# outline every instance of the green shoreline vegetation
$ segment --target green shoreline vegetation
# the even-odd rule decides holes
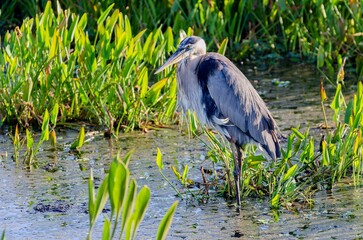
[[[21,1],[7,1],[6,8],[1,9],[0,22],[3,26],[14,26],[11,30],[4,32],[1,37],[0,65],[1,69],[0,82],[0,125],[16,123],[23,127],[41,125],[41,117],[46,109],[51,110],[56,103],[59,105],[59,122],[84,121],[106,126],[111,130],[142,128],[150,124],[154,125],[176,123],[174,118],[176,85],[174,74],[169,72],[164,79],[160,76],[153,76],[153,72],[174,49],[180,39],[179,32],[184,29],[188,35],[192,34],[199,35],[206,39],[209,49],[217,50],[228,40],[226,55],[238,61],[248,56],[262,56],[269,58],[295,57],[295,60],[315,59],[317,66],[326,69],[331,73],[336,73],[336,66],[342,65],[343,58],[348,58],[347,65],[354,68],[359,78],[363,76],[363,29],[362,6],[359,1],[304,1],[298,4],[293,1],[223,1],[150,1],[152,0],[117,2],[113,4],[84,1],[76,2],[64,0],[57,2],[36,1],[30,7]],[[32,16],[32,18],[20,19],[11,10],[20,10],[19,16]],[[44,9],[42,13],[36,14],[40,9]],[[63,10],[62,5],[70,8]]]
[[[248,56],[264,59],[281,59],[287,57],[299,61],[311,59],[330,76],[338,76],[334,84],[328,77],[324,80],[335,86],[336,92],[329,105],[334,111],[335,129],[326,129],[326,134],[319,144],[307,132],[303,133],[297,127],[291,130],[281,160],[269,163],[264,157],[255,154],[255,147],[247,147],[248,155],[243,165],[243,196],[269,196],[271,209],[278,209],[282,206],[293,209],[292,202],[313,204],[311,197],[319,184],[328,189],[343,177],[350,177],[356,185],[360,185],[363,171],[363,143],[362,132],[363,88],[361,82],[357,82],[357,92],[351,100],[346,100],[343,94],[344,78],[344,68],[354,69],[357,79],[363,79],[363,4],[357,0],[273,1],[205,1],[201,0],[185,1],[168,1],[136,0],[95,3],[81,0],[76,3],[67,0],[54,2],[40,1],[6,1],[6,7],[1,8],[0,21],[2,29],[0,40],[0,127],[8,125],[12,128],[15,161],[23,160],[24,165],[37,166],[36,155],[43,141],[51,140],[52,146],[56,145],[55,127],[73,122],[85,122],[107,128],[107,132],[117,137],[120,132],[176,123],[176,82],[174,70],[166,71],[164,75],[153,76],[155,69],[163,63],[168,55],[175,50],[180,38],[181,31],[203,37],[211,50],[222,52],[234,60],[240,60]],[[105,221],[106,236],[114,235],[116,229],[111,227],[113,221],[116,225],[121,213],[127,215],[134,200],[146,208],[148,197],[136,197],[136,183],[128,179],[128,174],[123,174],[124,179],[111,178],[112,171],[128,172],[127,164],[117,157],[111,165],[110,175],[106,177],[98,195],[94,196],[91,175],[89,184],[90,198],[90,221],[92,225],[109,195],[112,207],[111,217]],[[222,186],[216,186],[221,192],[233,197],[232,180],[228,173],[233,169],[230,152],[222,140],[206,129],[201,130],[193,114],[188,114],[190,132],[204,132],[208,138],[209,158],[224,165],[227,176]],[[317,84],[321,84],[322,119],[326,122],[325,109],[328,104],[323,84],[317,78]],[[187,178],[188,170],[187,165],[181,175],[176,168],[172,168],[183,186],[191,183]],[[113,181],[120,181],[133,190],[116,197],[112,191],[120,195],[120,189],[115,189]],[[76,151],[83,146],[85,130],[82,126],[80,133],[71,148]],[[34,144],[32,128],[41,130],[41,134],[38,143]],[[177,205],[173,205],[168,218],[163,224],[167,230]],[[163,168],[160,149],[156,161],[161,173]],[[140,211],[134,218],[136,228],[143,215]],[[25,140],[27,149],[24,156],[18,156]],[[142,188],[139,196],[149,196],[148,188]],[[24,140],[18,136],[25,132]],[[23,9],[15,15],[15,9]],[[127,197],[132,200],[121,203]]]

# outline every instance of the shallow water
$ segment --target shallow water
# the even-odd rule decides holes
[[[150,204],[136,239],[152,239],[156,237],[157,227],[162,217],[173,202],[180,199],[175,196],[175,192],[162,178],[158,172],[155,162],[157,146],[162,150],[165,167],[164,173],[171,180],[176,179],[168,166],[172,164],[187,164],[191,167],[189,176],[195,181],[201,182],[200,166],[210,166],[210,162],[206,159],[206,147],[199,139],[190,139],[175,128],[154,130],[146,134],[139,132],[121,135],[118,141],[105,139],[97,132],[88,134],[89,141],[82,149],[82,154],[76,154],[69,150],[70,143],[76,138],[77,131],[67,130],[58,130],[57,135],[59,148],[57,152],[50,150],[50,145],[44,144],[37,157],[41,167],[36,169],[24,169],[20,162],[18,166],[12,161],[13,148],[5,129],[0,138],[0,230],[6,229],[6,239],[85,239],[88,229],[87,203],[88,199],[87,179],[92,166],[97,186],[103,178],[113,157],[119,151],[123,156],[131,149],[135,149],[130,165],[130,169],[139,186],[148,185],[151,189],[152,195]],[[314,197],[315,203],[313,209],[304,209],[297,213],[281,210],[278,223],[275,221],[268,202],[260,199],[247,199],[243,203],[240,215],[222,198],[212,196],[207,205],[194,202],[180,201],[167,239],[247,239],[251,238],[270,239],[282,238],[287,239],[305,238],[314,239],[346,239],[363,238],[363,189],[353,187],[348,181],[335,186],[332,192],[319,191]],[[320,74],[314,71],[314,67],[303,65],[296,65],[291,67],[279,67],[268,73],[255,72],[247,67],[242,69],[267,102],[283,132],[288,133],[289,129],[299,124],[304,128],[310,127],[318,139],[320,134],[319,125],[323,122],[320,107],[319,86]],[[102,218],[100,218],[93,233],[94,239],[100,239],[102,228]],[[333,97],[333,91],[328,88],[328,96]],[[278,77],[280,86],[274,83]]]

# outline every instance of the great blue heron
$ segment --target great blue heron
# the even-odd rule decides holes
[[[236,200],[238,205],[240,205],[240,183],[241,167],[243,159],[243,153],[241,150],[247,143],[255,143],[273,159],[276,160],[281,154],[276,123],[264,102],[252,85],[242,72],[228,59],[222,55],[217,53],[207,53],[205,41],[201,38],[196,36],[190,36],[181,41],[180,45],[176,51],[155,73],[156,74],[160,72],[169,66],[178,63],[177,73],[178,91],[178,101],[184,111],[189,109],[195,112],[200,122],[215,129],[226,137],[231,144],[234,158],[234,175],[236,191]]]

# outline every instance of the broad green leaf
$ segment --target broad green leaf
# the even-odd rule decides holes
[[[109,33],[112,33],[114,29],[114,27],[118,19],[120,13],[118,9],[116,9],[111,16],[107,21],[106,24],[106,28]]]
[[[106,18],[113,7],[114,5],[114,3],[110,5],[101,15],[97,21],[97,24],[100,25],[103,23]]]
[[[111,223],[108,217],[105,217],[104,222],[104,224],[102,236],[102,240],[110,240],[111,238]]]
[[[322,165],[325,166],[329,166],[330,162],[330,158],[328,149],[327,148],[327,144],[325,140],[324,139],[321,141],[322,155]]]
[[[90,173],[88,181],[88,194],[89,192],[88,201],[88,208],[90,224],[92,226],[94,222],[96,217],[95,218],[96,213],[95,208],[95,201],[94,188],[93,179],[94,181],[93,175],[93,171],[91,167],[90,172]]]
[[[140,98],[144,98],[148,90],[149,77],[148,76],[148,71],[147,67],[143,67],[141,71],[138,79],[140,87]]]
[[[228,38],[225,38],[222,42],[218,50],[218,54],[219,53],[223,55],[225,55],[225,54],[227,47],[228,42]]]
[[[305,136],[299,132],[297,128],[293,128],[291,129],[294,134],[300,139],[303,140],[301,139],[305,139]]]
[[[136,198],[136,202],[133,217],[133,224],[132,239],[135,239],[136,233],[137,230],[144,216],[150,200],[150,196],[151,194],[150,189],[146,186],[144,186],[140,191],[137,196]]]
[[[127,16],[128,15],[125,15],[124,24],[126,35],[126,36],[129,41],[132,37],[132,30],[130,22]]]
[[[157,148],[157,150],[156,163],[160,171],[161,170],[163,169],[163,167],[162,154],[159,148]]]
[[[136,181],[133,179],[132,179],[129,185],[128,190],[127,197],[125,200],[125,202],[122,211],[121,233],[122,234],[126,228],[127,230],[128,228],[128,224],[132,224],[132,213],[134,208],[137,190]]]
[[[273,208],[277,208],[279,206],[280,194],[276,194],[271,200],[271,207]]]
[[[80,30],[84,30],[87,24],[87,22],[88,18],[87,13],[84,13],[79,21],[79,22],[78,26]]]
[[[134,42],[138,42],[142,36],[143,36],[147,29],[143,29],[145,30],[141,30],[135,37],[133,37]]]
[[[168,30],[165,32],[166,41],[167,45],[166,46],[166,52],[168,53],[174,50],[174,37],[172,32],[172,28],[170,26],[166,29]]]
[[[104,208],[109,196],[108,189],[108,182],[109,175],[106,175],[101,185],[98,189],[95,201],[95,218],[97,218],[100,214]]]
[[[79,17],[79,15],[77,15],[74,20],[73,20],[71,25],[69,29],[68,30],[67,38],[66,42],[66,46],[69,47],[70,47],[71,42],[74,40],[74,37],[77,25],[78,25]]]
[[[187,183],[187,177],[189,170],[189,168],[187,164],[186,164],[184,168],[182,179],[182,184],[186,185]]]
[[[353,100],[350,100],[347,106],[346,113],[345,111],[344,123],[349,124],[350,120],[351,115],[352,117],[353,105],[354,104]]]
[[[71,144],[70,149],[74,150],[75,149],[81,148],[83,146],[85,138],[85,131],[84,126],[82,126],[78,135],[77,139]]]
[[[161,80],[152,85],[147,94],[147,102],[150,104],[155,104],[157,101],[160,95],[161,89],[164,87],[168,80],[168,78],[165,78]]]
[[[58,41],[58,30],[55,30],[53,35],[52,38],[52,42],[50,48],[48,57],[48,61],[52,59],[52,58],[56,56],[57,52],[57,47],[59,46]]]
[[[111,164],[109,175],[109,190],[112,215],[116,214],[116,218],[118,218],[121,211],[122,205],[126,196],[127,189],[129,180],[129,176],[130,174],[124,163],[117,157],[116,157]]]
[[[59,111],[59,107],[58,103],[55,103],[52,110],[50,120],[53,125],[53,129],[56,126],[58,113]]]
[[[131,149],[123,158],[122,160],[126,167],[127,167],[131,158],[132,153],[133,155],[134,149]]]
[[[363,105],[362,99],[363,101],[363,86],[362,81],[359,81],[357,85],[357,91],[358,103],[360,106],[358,107],[362,108],[363,107],[362,103]]]
[[[173,172],[177,178],[179,180],[183,179],[182,178],[181,174],[179,173],[175,166],[172,165],[171,167],[173,171]]]
[[[343,85],[339,84],[338,83],[337,87],[333,101],[331,104],[331,108],[334,110],[338,110],[340,107],[340,103],[341,87]]]
[[[49,113],[47,109],[46,109],[43,117],[42,128],[41,140],[43,141],[45,140],[46,142],[49,138]]]
[[[334,118],[335,122],[338,122],[339,115],[341,104],[341,89],[342,85],[338,83],[335,95],[333,100],[330,106],[334,111]]]
[[[178,204],[178,201],[174,202],[165,215],[161,221],[159,225],[157,234],[156,239],[158,240],[162,240],[166,239],[167,234],[170,228],[172,221],[174,215]]]
[[[48,24],[48,22],[49,16],[52,11],[52,3],[51,1],[47,1],[47,4],[46,5],[40,21],[41,26],[42,25],[44,24]]]
[[[324,54],[325,54],[324,47],[320,45],[318,50],[317,57],[317,64],[318,68],[320,68],[324,66],[324,59],[325,61]]]
[[[285,181],[293,177],[294,177],[295,174],[297,170],[298,166],[296,163],[295,165],[294,165],[288,169],[288,170],[284,176],[283,181]]]
[[[33,147],[34,143],[34,141],[31,133],[27,128],[26,130],[26,136],[27,144],[27,148],[30,149]]]

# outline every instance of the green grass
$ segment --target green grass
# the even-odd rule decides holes
[[[59,108],[58,122],[62,123],[81,120],[107,127],[110,133],[128,130],[144,128],[151,124],[156,125],[175,123],[174,113],[176,100],[176,83],[174,75],[167,74],[163,79],[152,74],[156,67],[160,65],[173,50],[179,41],[179,32],[186,29],[189,34],[199,35],[205,38],[209,49],[218,49],[238,61],[248,56],[263,56],[266,60],[288,54],[301,60],[308,56],[313,56],[319,68],[325,67],[331,73],[335,72],[335,64],[342,65],[343,59],[347,59],[347,65],[355,68],[358,77],[363,75],[363,65],[362,50],[359,44],[362,39],[363,23],[361,3],[357,1],[342,1],[296,2],[292,0],[272,2],[264,1],[192,1],[165,3],[146,0],[138,1],[131,0],[124,3],[116,1],[114,5],[109,1],[94,3],[82,0],[78,2],[64,0],[52,3],[44,1],[34,2],[34,6],[23,9],[22,16],[33,16],[17,23],[17,27],[1,36],[0,69],[3,74],[0,75],[0,124],[18,123],[20,127],[41,126],[42,122],[41,116],[58,104]],[[20,0],[7,9],[2,9],[1,18],[18,19],[10,12],[26,3]],[[66,6],[70,8],[65,10],[61,7]]]
[[[292,209],[314,204],[312,197],[318,189],[332,189],[336,183],[348,177],[354,185],[359,187],[362,183],[363,167],[363,139],[362,135],[363,129],[363,82],[358,82],[356,92],[352,99],[348,100],[343,94],[344,74],[344,65],[342,65],[337,76],[337,85],[335,95],[331,96],[329,105],[335,112],[333,119],[335,128],[326,128],[323,139],[316,139],[307,131],[302,133],[298,127],[292,129],[282,147],[282,157],[275,162],[265,158],[253,145],[247,145],[245,152],[245,157],[242,167],[241,190],[243,198],[254,197],[269,197],[271,208],[278,209],[282,206]],[[222,194],[233,199],[235,194],[233,176],[234,163],[229,142],[222,137],[203,127],[199,124],[194,114],[188,114],[188,129],[191,134],[198,136],[204,133],[208,141],[203,140],[208,148],[208,158],[216,164],[224,166],[223,184],[214,184],[219,177],[215,170],[206,183]],[[321,118],[327,122],[325,112],[327,97],[322,84],[321,87],[322,111]],[[187,177],[179,173],[187,169],[172,169],[178,173],[176,178],[184,185]],[[196,192],[191,195],[187,192],[183,197],[195,197],[203,200],[202,192]]]
[[[27,150],[22,160],[29,166],[36,165],[36,155],[41,143],[50,139],[56,147],[55,127],[60,124],[83,121],[105,127],[108,133],[117,135],[122,130],[142,129],[151,126],[175,123],[176,93],[177,84],[174,69],[161,76],[153,76],[155,69],[162,64],[178,43],[180,30],[186,30],[188,35],[195,34],[205,38],[209,49],[216,49],[239,60],[247,56],[263,55],[265,60],[290,54],[300,59],[313,56],[318,67],[327,69],[331,72],[337,72],[336,93],[330,105],[334,112],[335,129],[326,131],[325,138],[318,144],[308,132],[302,133],[295,127],[289,135],[282,159],[275,163],[267,162],[262,156],[256,156],[254,147],[248,147],[248,156],[244,162],[242,187],[244,196],[270,196],[272,207],[279,207],[297,199],[307,199],[319,181],[329,188],[343,177],[348,176],[359,182],[362,174],[362,84],[358,84],[356,96],[348,102],[342,92],[344,81],[344,65],[354,67],[359,78],[363,75],[363,63],[361,43],[363,30],[362,5],[357,1],[306,1],[302,2],[288,1],[176,1],[168,4],[146,0],[138,1],[130,0],[125,4],[108,2],[96,3],[81,0],[76,4],[66,0],[54,3],[42,1],[38,7],[24,9],[31,17],[18,22],[16,27],[1,36],[0,65],[0,126],[5,124],[16,125],[13,138],[15,153],[15,161],[19,161],[19,150],[26,141],[19,138],[19,132],[25,131]],[[226,165],[227,183],[222,189],[233,195],[229,173],[232,165],[228,144],[206,130],[211,160]],[[188,169],[184,169],[181,174],[174,168],[177,177],[184,185],[188,183]],[[77,149],[83,145],[82,129],[72,148]],[[189,114],[190,128],[194,132],[198,124],[193,114]],[[41,128],[41,136],[38,143],[34,143],[33,131]],[[322,118],[326,119],[324,112],[326,101],[322,90]],[[17,18],[2,8],[1,17]],[[64,10],[61,4],[69,6],[70,10]],[[9,5],[9,9],[15,9],[16,5]]]
[[[150,190],[147,186],[143,186],[137,194],[137,183],[134,179],[130,179],[130,173],[128,167],[132,152],[130,152],[125,155],[123,159],[116,157],[111,164],[109,172],[100,185],[97,194],[95,194],[95,190],[92,170],[91,169],[89,180],[89,203],[88,207],[89,211],[90,225],[89,233],[87,239],[91,239],[93,228],[98,217],[104,208],[105,205],[108,199],[111,206],[111,211],[110,215],[105,217],[103,232],[103,239],[113,239],[119,236],[118,238],[131,239],[136,239],[136,234],[140,224],[146,212],[151,196]],[[176,209],[178,202],[174,202],[174,203],[163,218],[159,226],[156,239],[165,239],[171,224],[172,219]],[[117,234],[117,229],[120,229],[118,236]]]
[[[4,46],[0,53],[0,68],[2,73],[0,77],[0,110],[1,124],[17,122],[22,127],[41,125],[44,112],[58,106],[58,121],[62,123],[72,121],[84,120],[88,122],[106,126],[112,131],[116,125],[116,132],[122,129],[131,130],[135,128],[143,128],[152,121],[155,125],[170,122],[173,118],[175,107],[176,82],[174,78],[157,79],[152,77],[151,73],[165,58],[166,53],[174,50],[174,38],[170,29],[163,34],[159,28],[147,34],[143,31],[133,34],[128,17],[116,10],[112,10],[112,5],[103,12],[97,22],[98,26],[95,39],[91,41],[85,29],[87,25],[88,18],[86,14],[79,16],[59,8],[54,12],[49,3],[42,14],[30,19],[26,19],[21,26],[14,31],[6,33],[3,39]]]
[[[345,0],[337,1],[326,0],[316,1],[298,1],[294,0],[280,1],[238,1],[234,0],[222,1],[209,0],[175,1],[153,1],[149,0],[107,1],[98,2],[82,0],[76,2],[68,0],[63,0],[53,3],[53,9],[68,8],[70,12],[80,15],[88,13],[86,29],[91,39],[98,38],[99,19],[107,8],[114,2],[114,8],[119,9],[129,20],[132,32],[140,32],[147,29],[147,34],[159,28],[165,32],[169,26],[175,36],[182,30],[193,29],[194,34],[204,37],[210,48],[217,49],[213,42],[220,44],[221,39],[230,38],[227,55],[237,60],[253,55],[268,59],[288,55],[299,60],[313,57],[319,68],[325,67],[333,74],[335,64],[341,64],[341,60],[346,56],[349,60],[349,64],[355,69],[358,76],[363,76],[363,62],[361,42],[363,38],[362,2],[358,1]],[[34,17],[46,8],[46,1],[20,1],[8,1],[1,10],[0,21],[0,26],[13,28],[14,24],[19,25],[26,16]]]

